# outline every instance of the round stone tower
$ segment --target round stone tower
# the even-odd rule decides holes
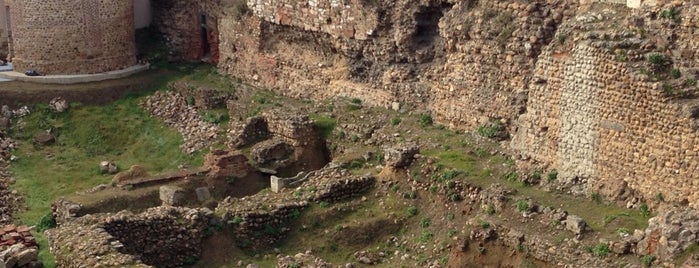
[[[42,74],[54,75],[67,74],[91,74],[122,69],[136,64],[135,32],[134,25],[134,2],[129,0],[6,0],[10,7],[12,34],[13,64],[15,71],[22,72],[29,69],[33,69]]]

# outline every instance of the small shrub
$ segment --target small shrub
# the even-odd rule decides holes
[[[424,230],[420,238],[420,242],[426,243],[432,240],[434,236],[429,230]]]
[[[393,192],[397,192],[399,190],[400,186],[397,184],[396,184],[392,186],[391,189]]]
[[[234,184],[236,180],[236,177],[234,176],[227,176],[226,179],[226,183],[229,184]]]
[[[502,131],[503,131],[504,127],[500,121],[496,120],[491,122],[484,125],[478,127],[477,129],[477,133],[481,136],[488,138],[494,138]]]
[[[358,142],[359,140],[359,136],[355,134],[353,134],[350,139],[352,142]]]
[[[429,191],[432,193],[434,193],[438,191],[439,187],[436,185],[432,185],[429,187]]]
[[[664,198],[663,194],[659,192],[659,193],[656,194],[656,200],[661,201],[659,202],[663,202],[665,201]]]
[[[343,228],[344,227],[340,224],[338,224],[333,228],[337,231],[341,231]]]
[[[550,183],[556,180],[558,175],[558,174],[557,170],[553,170],[551,171],[547,174],[547,177],[549,183]]]
[[[486,213],[489,215],[494,215],[496,212],[495,207],[492,205],[488,205],[486,209]]]
[[[639,210],[642,216],[645,217],[649,217],[650,215],[650,211],[648,205],[646,203],[642,203],[639,207]]]
[[[330,207],[330,203],[323,201],[322,200],[319,204],[320,207],[322,208],[326,208]]]
[[[600,194],[596,192],[595,192],[593,193],[592,193],[590,197],[593,202],[594,200],[594,202],[599,204],[602,203],[602,199]]]
[[[598,244],[594,246],[591,250],[591,253],[596,256],[602,258],[608,256],[611,251],[608,244],[606,243],[598,243]]]
[[[667,95],[671,95],[675,94],[675,88],[672,84],[668,83],[663,83],[662,86],[663,90]]]
[[[424,228],[428,228],[430,225],[431,221],[429,217],[423,217],[420,221],[419,223],[420,227]]]
[[[416,199],[417,197],[417,193],[413,191],[409,191],[411,192],[407,192],[403,194],[403,198],[408,199]]]
[[[559,43],[559,44],[563,44],[566,40],[567,39],[567,35],[563,34],[559,34],[558,36],[557,34],[557,39]]]
[[[296,219],[300,218],[301,213],[298,209],[295,209],[291,210],[291,211],[289,215],[291,219]]]
[[[451,229],[453,230],[449,230],[447,234],[447,236],[451,238],[452,237],[454,237],[457,232],[458,231]]]
[[[55,228],[57,225],[57,223],[52,213],[50,212],[41,217],[36,225],[36,230],[41,233],[42,232],[49,229]]]
[[[650,54],[648,57],[648,61],[652,64],[656,66],[661,66],[665,64],[667,59],[666,58],[664,55],[655,53],[654,54]]]
[[[362,100],[358,98],[352,98],[350,101],[350,103],[355,104],[361,104],[362,102]]]
[[[418,210],[417,207],[413,206],[409,207],[408,206],[406,213],[407,211],[407,216],[411,217],[416,215],[418,214]]]
[[[627,228],[621,227],[617,229],[617,233],[622,235],[626,235],[630,234],[630,230]]]
[[[682,75],[680,70],[676,68],[673,68],[670,73],[672,77],[676,79],[681,77],[681,75]]]
[[[229,224],[237,225],[241,223],[242,223],[243,219],[241,216],[235,216],[231,221],[230,219]]]
[[[393,117],[395,118],[392,118],[390,122],[391,124],[391,125],[395,126],[399,124],[400,124],[401,120],[402,122],[401,118],[397,117]]]
[[[518,200],[516,204],[517,210],[520,212],[525,212],[529,210],[529,205],[527,201],[525,200]]]
[[[452,221],[450,220],[454,220],[455,216],[453,213],[447,213],[447,217],[446,215],[447,220]]]
[[[514,171],[503,175],[503,179],[507,180],[508,181],[514,182],[518,180],[518,173],[515,171]]]
[[[462,173],[458,170],[454,169],[449,169],[451,170],[447,170],[443,171],[440,177],[440,181],[448,181],[453,179]]]
[[[536,170],[531,176],[532,182],[533,184],[537,184],[541,179],[542,175],[542,171],[540,170]]]
[[[685,83],[686,86],[696,86],[697,84],[697,80],[693,78],[689,78],[691,79],[687,79],[687,81]]]
[[[451,201],[456,202],[461,201],[462,199],[461,195],[457,193],[451,193],[449,197]]]
[[[652,255],[645,255],[641,257],[641,261],[645,268],[646,267],[650,267],[655,260],[655,257]]]
[[[419,121],[420,125],[423,127],[429,126],[433,124],[433,120],[431,115],[429,114],[420,114]]]
[[[678,10],[674,9],[666,9],[662,11],[661,12],[659,16],[662,18],[666,19],[671,20],[676,23],[679,23],[680,21],[679,13]]]
[[[480,227],[483,229],[487,229],[491,227],[490,223],[486,221],[482,220],[480,222]]]

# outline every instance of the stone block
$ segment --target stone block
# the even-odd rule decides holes
[[[283,178],[280,178],[276,176],[271,176],[270,179],[271,190],[276,193],[279,193],[285,186],[285,182]]]
[[[164,204],[172,206],[180,206],[184,203],[185,199],[185,192],[182,188],[174,186],[161,186],[159,191],[161,200]]]
[[[208,188],[206,187],[200,187],[195,189],[196,194],[199,201],[202,202],[211,199],[211,194]]]

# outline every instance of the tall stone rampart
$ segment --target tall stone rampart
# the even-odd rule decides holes
[[[430,111],[437,120],[452,127],[471,130],[492,120],[501,120],[515,136],[512,145],[515,152],[544,166],[559,170],[561,177],[584,184],[588,191],[602,192],[612,198],[622,185],[644,202],[659,199],[698,207],[699,197],[695,181],[697,170],[696,99],[692,97],[696,88],[699,39],[695,38],[698,20],[697,2],[638,1],[624,5],[622,1],[536,1],[527,3],[484,1],[363,1],[353,2],[317,1],[298,3],[247,1],[248,11],[220,18],[221,60],[219,67],[226,72],[288,96],[319,99],[341,96],[361,98],[364,103],[387,106],[395,102]],[[649,65],[649,56],[655,53],[667,60],[657,66]],[[340,31],[351,27],[355,29],[353,37]],[[683,75],[679,78],[670,77],[674,68]],[[353,20],[343,14],[361,14]],[[363,24],[357,26],[357,18],[363,18]]]
[[[6,0],[10,7],[13,33],[13,61],[15,70],[23,71],[31,68],[43,74],[90,74],[122,69],[136,64],[135,48],[134,11],[133,1],[109,0],[34,1]]]
[[[389,107],[395,102],[431,110],[439,120],[459,128],[470,128],[497,118],[515,119],[517,114],[510,111],[523,110],[526,84],[541,48],[552,39],[558,24],[573,15],[578,1],[538,1],[531,3],[509,3],[493,1],[466,2],[454,1],[403,0],[399,1],[319,1],[287,3],[282,1],[248,1],[248,13],[224,16],[220,19],[221,59],[219,67],[229,73],[288,96],[321,99],[343,96],[360,98],[365,103]]]
[[[668,31],[669,20],[645,21],[646,29],[658,35],[643,40],[632,32],[597,28],[572,37],[574,42],[549,46],[539,58],[529,92],[527,111],[517,122],[518,130],[512,141],[513,148],[527,156],[558,170],[560,177],[588,181],[589,191],[605,193],[612,199],[618,198],[621,183],[642,194],[637,197],[649,202],[665,201],[699,208],[699,160],[699,141],[697,115],[699,103],[693,95],[696,91],[696,52],[687,48],[697,44],[699,39],[689,33],[697,30],[696,6],[681,10],[686,15],[675,29],[675,33]],[[677,36],[676,42],[663,45],[655,41],[665,39],[664,34]],[[662,57],[664,62],[662,66],[651,57]],[[662,45],[668,50],[656,49]],[[662,10],[673,8],[665,6]],[[638,21],[632,17],[629,21]],[[623,22],[617,21],[623,28]],[[665,74],[671,70],[674,74]]]

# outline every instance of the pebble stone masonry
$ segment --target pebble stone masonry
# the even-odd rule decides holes
[[[91,74],[122,69],[136,64],[136,57],[133,1],[110,0],[8,0],[13,31],[14,69],[22,73],[28,69],[33,69],[44,75],[52,75]]]

